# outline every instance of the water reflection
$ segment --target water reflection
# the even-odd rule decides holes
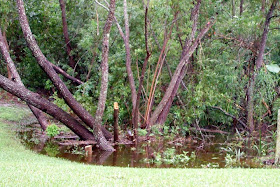
[[[103,165],[107,166],[130,167],[161,168],[179,167],[184,168],[191,168],[216,167],[221,168],[226,167],[226,152],[221,152],[221,148],[226,146],[220,142],[218,142],[203,146],[203,149],[196,149],[200,146],[200,142],[196,144],[192,143],[188,143],[184,145],[179,145],[177,146],[161,139],[157,140],[152,143],[145,142],[135,147],[131,145],[123,145],[115,146],[116,152],[107,152],[94,148],[92,155],[86,155],[83,146],[59,146],[55,141],[40,142],[28,141],[33,137],[32,133],[26,133],[22,135],[24,144],[36,152],[50,156],[64,158],[74,161],[81,162],[88,164]],[[251,160],[251,158],[242,158],[238,166],[245,167],[262,167]],[[179,162],[172,162],[173,157],[179,159]],[[176,155],[180,155],[180,157],[176,157]]]

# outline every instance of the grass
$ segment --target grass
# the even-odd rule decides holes
[[[31,112],[25,108],[21,108],[8,106],[4,107],[6,106],[0,106],[0,119],[12,121],[17,122],[21,120]]]
[[[280,182],[280,170],[276,169],[150,169],[128,168],[109,167],[88,165],[76,163],[61,159],[48,157],[43,155],[39,155],[29,150],[27,150],[22,146],[12,130],[15,124],[2,119],[14,121],[20,120],[17,115],[22,109],[10,108],[5,109],[1,106],[0,111],[0,139],[0,186],[278,186]]]

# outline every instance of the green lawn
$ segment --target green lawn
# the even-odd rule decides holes
[[[4,115],[6,120],[19,120],[22,118],[17,116],[23,110],[17,109],[10,110],[0,107],[0,140],[0,186],[89,186],[279,186],[280,182],[280,170],[276,169],[149,169],[106,167],[81,164],[37,154],[24,148],[16,137],[15,138],[14,125],[10,122],[2,120]],[[11,111],[13,115],[8,115]],[[22,112],[26,115],[28,113]]]

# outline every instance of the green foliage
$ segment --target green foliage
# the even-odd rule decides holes
[[[48,126],[46,130],[46,134],[50,137],[53,138],[54,137],[60,133],[59,130],[60,130],[58,126],[54,124],[52,124]]]
[[[44,149],[46,152],[48,156],[52,157],[56,157],[59,153],[59,147],[58,145],[51,142],[47,142],[44,148]]]
[[[147,132],[148,133],[146,129],[143,129],[139,128],[138,131],[138,135],[141,136],[146,136]]]
[[[253,48],[259,42],[265,17],[260,9],[262,1],[245,1],[243,15],[239,16],[239,2],[236,1],[236,14],[232,17],[232,10],[231,1],[207,0],[202,2],[198,24],[198,30],[202,29],[209,19],[214,17],[216,20],[215,24],[200,43],[192,58],[186,75],[183,81],[186,87],[181,86],[177,94],[181,99],[175,98],[163,130],[153,129],[153,134],[167,134],[167,130],[174,134],[186,134],[190,125],[198,122],[200,126],[215,125],[222,129],[226,129],[232,126],[233,119],[222,112],[211,107],[217,106],[246,122],[247,98],[246,94],[254,63],[253,53],[244,44],[254,44]],[[32,31],[42,51],[51,62],[59,66],[71,75],[79,77],[85,84],[78,86],[72,84],[69,80],[65,82],[77,101],[81,103],[83,107],[93,115],[95,114],[100,88],[100,66],[101,62],[103,29],[108,12],[93,1],[66,1],[66,9],[68,29],[72,47],[74,59],[77,63],[75,71],[68,65],[69,60],[63,35],[59,2],[55,0],[45,1],[30,0],[25,2],[28,17]],[[157,88],[155,92],[154,107],[160,102],[170,81],[169,69],[173,75],[181,57],[181,45],[191,32],[192,24],[189,14],[194,6],[193,1],[184,1],[176,0],[166,1],[151,0],[148,16],[150,22],[148,44],[152,54],[144,80],[144,87],[145,93],[141,94],[140,112],[144,113],[146,103],[144,98],[149,95],[149,91],[153,75],[165,36],[164,31],[170,31],[174,15],[178,13],[167,47],[168,51],[165,57],[168,67],[164,65],[160,76],[157,82]],[[11,1],[1,1],[1,28],[6,31],[12,57],[15,61],[20,74],[25,85],[29,88],[34,90],[45,88],[51,92],[56,104],[68,112],[72,112],[61,97],[56,93],[52,93],[53,86],[39,66],[26,45],[17,18],[15,2]],[[132,112],[131,92],[129,87],[126,69],[126,54],[123,40],[114,23],[110,35],[109,70],[109,86],[103,123],[110,126],[113,122],[113,103],[118,102],[120,107],[119,118],[121,127],[126,127],[131,124]],[[278,87],[279,75],[265,71],[277,72],[280,64],[280,46],[279,42],[280,36],[278,29],[270,29],[264,59],[267,68],[262,67],[256,81],[256,87],[254,97],[254,116],[257,123],[275,123],[276,117],[275,111],[279,103],[275,89]],[[142,1],[129,1],[128,6],[132,68],[137,90],[138,88],[138,76],[141,72],[142,66],[146,56],[144,30],[144,13]],[[124,32],[123,4],[120,0],[117,4],[115,15]],[[272,115],[263,115],[268,111],[263,102],[274,109]],[[278,18],[271,20],[271,28],[278,28]],[[0,63],[0,73],[7,75],[5,64]],[[277,15],[280,10],[276,10]]]

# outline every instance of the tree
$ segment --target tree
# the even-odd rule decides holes
[[[24,86],[18,73],[15,66],[13,61],[10,56],[7,46],[7,41],[5,35],[2,35],[1,28],[0,31],[0,49],[3,56],[7,64],[8,74],[8,78],[16,83],[20,86],[24,87]],[[40,124],[43,131],[45,131],[48,125],[48,122],[45,116],[42,111],[38,110],[37,108],[32,106],[33,105],[28,105],[30,109],[37,119]]]
[[[66,2],[65,4],[64,0],[59,0],[59,2],[61,9],[62,16],[60,17],[62,17],[63,33],[65,39],[66,49],[67,54],[69,58],[69,66],[73,68],[74,69],[76,64],[74,60],[73,55],[71,53],[72,49],[69,37],[68,30],[66,14]]]
[[[179,63],[177,66],[176,70],[173,75],[168,87],[161,101],[156,108],[152,115],[150,120],[148,120],[149,127],[157,123],[162,124],[165,122],[168,112],[169,114],[170,107],[173,101],[181,81],[185,75],[185,71],[190,58],[199,44],[203,37],[208,31],[212,26],[214,22],[212,20],[208,22],[198,35],[196,39],[195,40],[195,35],[197,28],[197,21],[199,14],[199,10],[201,2],[202,1],[198,0],[195,7],[194,8],[192,13],[193,17],[193,23],[192,30],[191,34],[189,38],[186,38],[182,53],[181,54],[181,58]]]
[[[93,118],[74,98],[66,86],[59,77],[55,71],[53,67],[51,62],[49,62],[41,51],[32,33],[25,13],[24,4],[22,0],[18,0],[17,3],[19,18],[23,33],[27,43],[34,56],[39,64],[49,77],[67,103],[70,107],[78,116],[85,124],[94,130],[94,136],[101,149],[108,151],[112,151],[114,150],[105,138],[101,130],[101,124],[102,112],[97,113],[95,120]],[[108,59],[108,42],[110,29],[112,22],[112,18],[114,14],[115,1],[112,0],[110,4],[110,11],[105,29],[108,32],[104,36],[104,44],[103,57],[105,67]],[[2,87],[8,91],[16,95],[16,93],[11,91],[11,86],[13,89],[15,85],[11,84],[9,88],[3,84],[11,83],[5,79],[2,75]],[[84,139],[91,138],[83,128],[84,133],[79,133],[79,136],[83,136]],[[31,104],[36,105],[37,108],[44,108],[38,106],[38,102],[37,104],[27,99],[21,98]],[[69,126],[70,126],[72,130],[77,130],[73,124],[77,124],[73,119]],[[18,91],[18,97],[28,97],[19,91]],[[104,81],[108,76],[106,73],[106,69],[104,69]],[[104,103],[104,96],[101,96],[100,103]],[[66,123],[68,119],[61,119]],[[47,100],[39,100],[45,102]],[[78,129],[82,129],[81,125]],[[58,110],[55,106],[54,108]],[[43,105],[46,106],[46,103]]]
[[[269,30],[269,25],[271,20],[273,16],[273,13],[279,1],[275,0],[272,3],[270,8],[266,16],[265,22],[264,25],[264,29],[261,37],[260,42],[258,49],[258,53],[255,64],[256,64],[255,70],[253,70],[253,74],[251,78],[250,77],[250,82],[248,90],[248,106],[247,113],[248,111],[247,120],[247,124],[250,130],[250,132],[253,132],[255,130],[254,119],[254,103],[253,99],[255,84],[256,76],[257,78],[260,68],[262,67],[264,54],[265,51],[267,38]]]

